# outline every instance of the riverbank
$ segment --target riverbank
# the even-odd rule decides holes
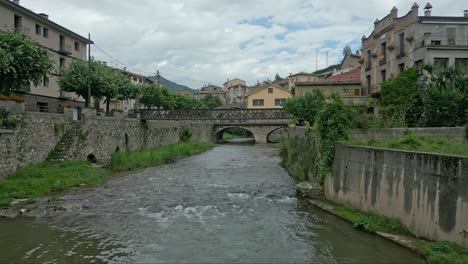
[[[439,242],[428,241],[417,238],[410,233],[407,228],[396,220],[387,218],[376,214],[362,212],[355,209],[331,201],[314,199],[316,200],[309,200],[310,204],[327,212],[343,219],[352,224],[357,229],[374,234],[394,242],[400,245],[408,248],[422,255],[427,260],[428,264],[455,263],[468,263],[468,250],[452,243],[443,241]]]
[[[46,196],[55,196],[63,193],[73,188],[88,187],[96,186],[105,182],[106,180],[119,173],[172,163],[183,158],[202,153],[213,148],[213,144],[191,141],[193,142],[181,142],[152,149],[118,153],[113,155],[109,166],[103,168],[99,168],[85,161],[44,162],[39,164],[25,167],[20,169],[10,177],[0,180],[0,207],[6,208],[13,207],[22,207],[25,203],[29,209],[34,207],[34,199]],[[18,209],[13,213],[9,211],[8,215],[17,215]]]

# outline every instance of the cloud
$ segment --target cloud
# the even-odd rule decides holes
[[[325,55],[328,51],[328,63],[332,64],[340,62],[342,48],[349,43],[354,51],[359,49],[361,35],[370,35],[375,18],[386,16],[394,5],[398,7],[400,17],[410,10],[412,2],[401,0],[387,1],[375,0],[365,1],[259,0],[180,0],[162,1],[142,0],[126,1],[104,0],[63,0],[59,1],[41,0],[21,0],[21,4],[34,11],[48,13],[51,20],[85,36],[90,32],[96,45],[130,68],[140,70],[144,75],[154,74],[158,68],[162,74],[169,74],[221,85],[228,78],[241,78],[252,84],[258,80],[270,79],[277,73],[283,76],[300,71],[312,71],[316,69],[315,58],[318,50],[318,68],[325,68],[327,59]],[[466,6],[462,0],[439,0],[430,2],[434,5],[433,13],[439,15],[461,15]],[[93,56],[115,66],[124,67],[100,52],[97,48],[93,48]],[[169,79],[197,88],[204,84],[199,82],[169,77]],[[420,13],[424,3],[420,2]]]

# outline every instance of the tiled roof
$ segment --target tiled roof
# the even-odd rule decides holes
[[[330,77],[324,80],[328,81],[357,81],[361,82],[361,71],[359,68],[354,70]]]

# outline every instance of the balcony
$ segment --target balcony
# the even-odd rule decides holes
[[[72,53],[72,49],[71,45],[66,45],[66,44],[64,45],[60,45],[60,47],[58,51],[59,54],[66,55],[71,55]]]
[[[404,57],[407,55],[404,49],[398,49],[397,52],[397,56],[396,54],[397,59]]]

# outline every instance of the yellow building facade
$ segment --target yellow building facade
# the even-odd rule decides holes
[[[287,99],[291,97],[290,91],[282,87],[271,84],[263,87],[257,87],[252,89],[246,97],[247,101],[247,109],[264,109],[283,108],[284,104],[285,104]]]

